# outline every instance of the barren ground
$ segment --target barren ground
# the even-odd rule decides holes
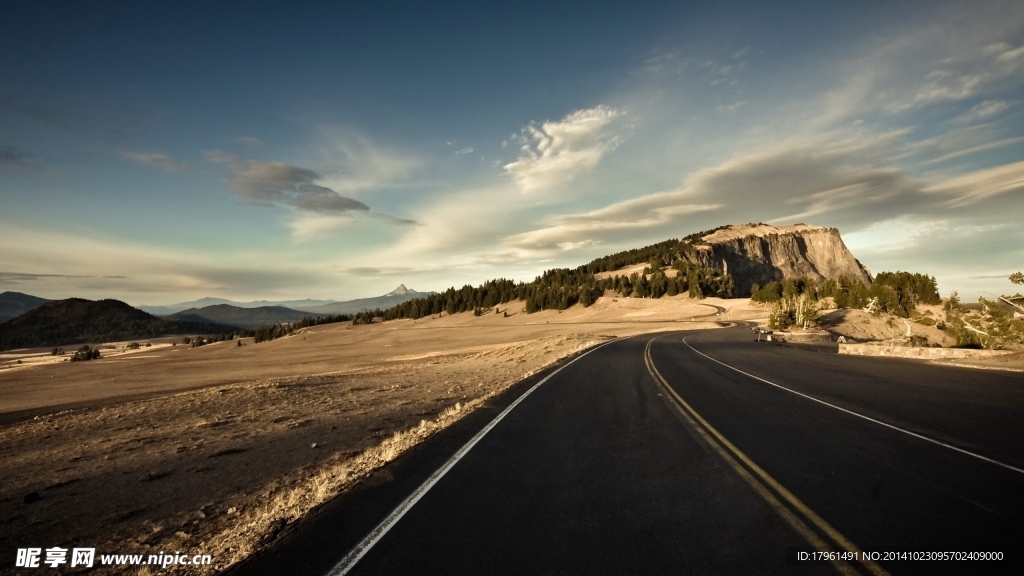
[[[872,314],[859,309],[841,309],[820,313],[818,319],[818,325],[833,334],[844,336],[857,342],[893,340],[906,336],[909,324],[911,334],[915,336],[927,337],[929,345],[948,347],[955,344],[955,340],[945,332],[933,326],[927,326],[909,319],[903,319],[887,314]]]
[[[97,547],[97,553],[147,554],[173,550],[214,555],[213,573],[254,552],[285,527],[493,395],[561,359],[608,339],[646,332],[715,326],[713,320],[752,319],[763,311],[746,300],[692,300],[682,297],[642,300],[605,297],[589,307],[524,315],[521,302],[499,307],[510,314],[473,314],[362,326],[338,324],[310,328],[292,336],[261,344],[226,342],[195,348],[162,345],[82,363],[45,363],[0,370],[0,415],[32,409],[44,413],[32,419],[0,425],[0,550],[9,555],[19,546]],[[40,500],[26,504],[25,495],[38,492]],[[729,309],[720,318],[709,304]]]

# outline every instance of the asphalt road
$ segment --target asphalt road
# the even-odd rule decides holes
[[[936,366],[914,361],[842,356],[758,343],[747,328],[734,328],[631,338],[606,345],[566,366],[526,397],[437,480],[346,572],[350,574],[933,574],[1021,573],[1024,545],[1024,374]],[[392,511],[534,381],[527,383],[387,467],[363,487],[334,501],[272,548],[236,569],[234,574],[327,574]],[[892,553],[1003,552],[1003,561],[885,560]],[[857,552],[840,561],[797,562],[799,552]],[[877,553],[876,560],[863,561],[864,553]]]

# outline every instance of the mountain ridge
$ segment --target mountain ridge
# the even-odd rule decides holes
[[[238,308],[259,308],[271,306],[283,307],[295,310],[304,310],[305,308],[333,303],[337,301],[312,299],[275,301],[265,300],[259,300],[244,302],[235,301],[228,299],[212,297],[204,297],[196,300],[164,305],[140,305],[135,308],[157,316],[165,316],[178,313],[190,309],[199,309],[219,305],[228,305]]]
[[[382,296],[357,299],[332,303],[305,309],[310,312],[320,314],[355,314],[372,310],[389,308],[417,298],[423,298],[437,293],[435,292],[420,292],[407,288],[404,284],[400,284],[396,289]]]
[[[50,300],[19,292],[5,291],[0,294],[0,324],[30,311],[44,304]]]
[[[203,321],[251,329],[266,325],[285,323],[292,323],[315,314],[305,311],[296,310],[280,306],[267,306],[252,308],[246,308],[238,307],[227,304],[218,304],[199,308],[191,308],[163,317],[164,320],[179,321]]]
[[[118,300],[109,299],[94,301],[77,298],[50,301],[24,314],[0,324],[0,350],[20,348],[45,347],[84,343],[95,343],[146,338],[174,334],[225,334],[235,332],[238,328],[211,323],[169,321],[158,318]]]

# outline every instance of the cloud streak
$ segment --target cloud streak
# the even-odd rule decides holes
[[[903,216],[946,220],[976,216],[976,211],[965,208],[999,196],[1007,202],[1021,204],[1015,193],[1024,190],[1024,161],[980,170],[936,182],[914,177],[884,160],[896,143],[879,148],[878,138],[855,143],[812,142],[782,146],[766,151],[739,156],[715,166],[690,173],[681,187],[611,204],[598,210],[549,217],[541,228],[505,237],[506,246],[529,250],[554,250],[661,235],[676,236],[689,227],[708,223],[708,219],[718,214],[723,224],[750,221],[771,221],[787,223],[804,220],[857,230],[881,219]]]
[[[189,164],[178,161],[166,154],[157,152],[144,152],[126,151],[122,153],[124,157],[137,163],[152,166],[166,171],[175,172],[179,172],[189,169]]]
[[[616,148],[622,141],[621,137],[608,134],[607,127],[617,118],[623,115],[622,111],[604,105],[574,112],[559,121],[549,121],[538,124],[532,123],[525,127],[515,139],[520,143],[520,154],[518,159],[503,166],[504,171],[512,177],[523,193],[531,193],[549,191],[570,181],[580,172],[597,166],[604,154]]]
[[[887,39],[873,38],[861,55],[836,68],[842,71],[842,82],[827,93],[822,120],[829,121],[875,112],[891,115],[913,112],[934,105],[955,104],[986,96],[1002,88],[1019,84],[1024,76],[1024,46],[1017,45],[1022,21],[1019,10],[1014,11],[1011,4],[971,5],[972,17],[963,18],[964,5],[953,4],[937,10],[917,25]],[[963,114],[959,122],[968,123],[993,118],[1009,106],[990,98]]]
[[[216,151],[206,153],[209,160],[226,165],[231,169],[232,174],[228,181],[229,188],[240,197],[249,202],[259,205],[275,205],[288,206],[302,211],[324,213],[369,212],[369,206],[357,200],[344,197],[330,188],[317,184],[323,177],[315,171],[281,162],[244,161],[233,156]]]

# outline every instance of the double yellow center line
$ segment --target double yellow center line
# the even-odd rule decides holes
[[[644,353],[645,364],[655,381],[665,389],[688,424],[696,430],[701,436],[766,503],[815,549],[822,552],[853,552],[862,567],[875,576],[889,576],[888,572],[875,562],[865,558],[861,550],[755,463],[695,411],[667,382],[657,369],[651,357],[650,350],[656,337],[648,341]],[[855,576],[861,573],[845,560],[833,559],[832,564],[840,574]]]

